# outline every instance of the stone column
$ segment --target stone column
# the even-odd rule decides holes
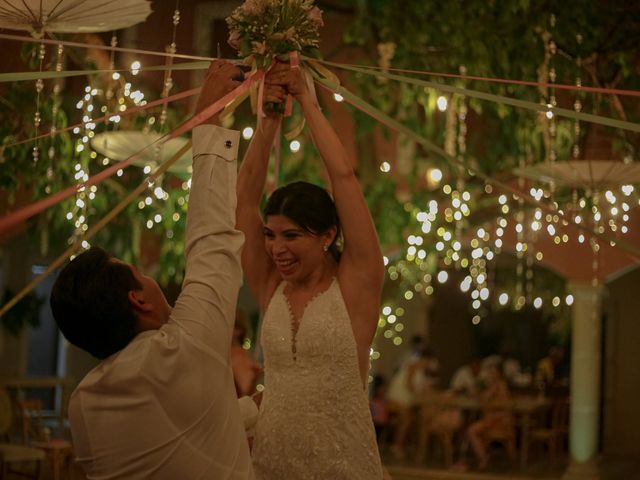
[[[568,289],[575,299],[572,308],[572,347],[570,392],[571,398],[571,411],[569,435],[570,464],[563,478],[565,480],[596,480],[600,478],[597,464],[600,414],[601,330],[601,313],[602,287],[584,283],[568,283]]]

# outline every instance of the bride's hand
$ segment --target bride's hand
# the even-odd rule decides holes
[[[266,108],[268,104],[280,104],[284,102],[287,95],[286,91],[283,86],[268,84],[265,82],[263,94],[263,110],[265,114],[265,117],[258,116],[258,129],[269,134],[274,133],[280,123],[282,115],[271,108]]]
[[[277,62],[269,71],[265,79],[265,84],[282,86],[287,92],[295,97],[299,102],[309,96],[309,91],[300,68],[291,68],[289,63]]]
[[[251,398],[256,404],[258,407],[259,408],[260,407],[263,395],[263,392],[261,391],[252,395]]]

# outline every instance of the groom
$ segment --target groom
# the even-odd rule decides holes
[[[256,405],[247,397],[237,402],[229,359],[237,296],[241,279],[240,254],[244,236],[235,229],[236,186],[236,159],[240,133],[215,126],[216,117],[193,129],[193,176],[187,218],[186,249],[186,271],[182,292],[172,310],[157,283],[133,266],[114,258],[98,247],[93,247],[72,260],[61,272],[53,288],[50,303],[59,328],[69,341],[100,359],[101,363],[84,377],[70,398],[69,413],[75,453],[89,479],[250,479],[254,478],[240,409],[248,409],[245,416],[257,416]],[[198,104],[199,112],[238,86],[239,70],[228,62],[214,61],[210,66]]]

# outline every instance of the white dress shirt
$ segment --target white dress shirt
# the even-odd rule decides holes
[[[244,236],[235,227],[237,156],[239,132],[204,124],[193,130],[193,174],[187,219],[186,250],[187,263],[183,288],[167,324],[156,330],[142,332],[124,349],[104,360],[83,379],[71,396],[69,414],[75,452],[89,479],[182,479],[241,480],[254,478],[240,407],[236,397],[229,357],[238,291],[241,279],[240,254]]]

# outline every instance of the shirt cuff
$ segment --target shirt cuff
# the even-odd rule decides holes
[[[246,431],[250,430],[256,423],[258,418],[259,412],[258,408],[256,404],[250,396],[244,396],[238,399],[238,404],[240,408],[240,412],[244,425]]]
[[[217,155],[229,162],[236,161],[240,136],[240,131],[226,129],[215,125],[199,125],[193,129],[192,143],[193,155],[194,160],[201,155]]]

